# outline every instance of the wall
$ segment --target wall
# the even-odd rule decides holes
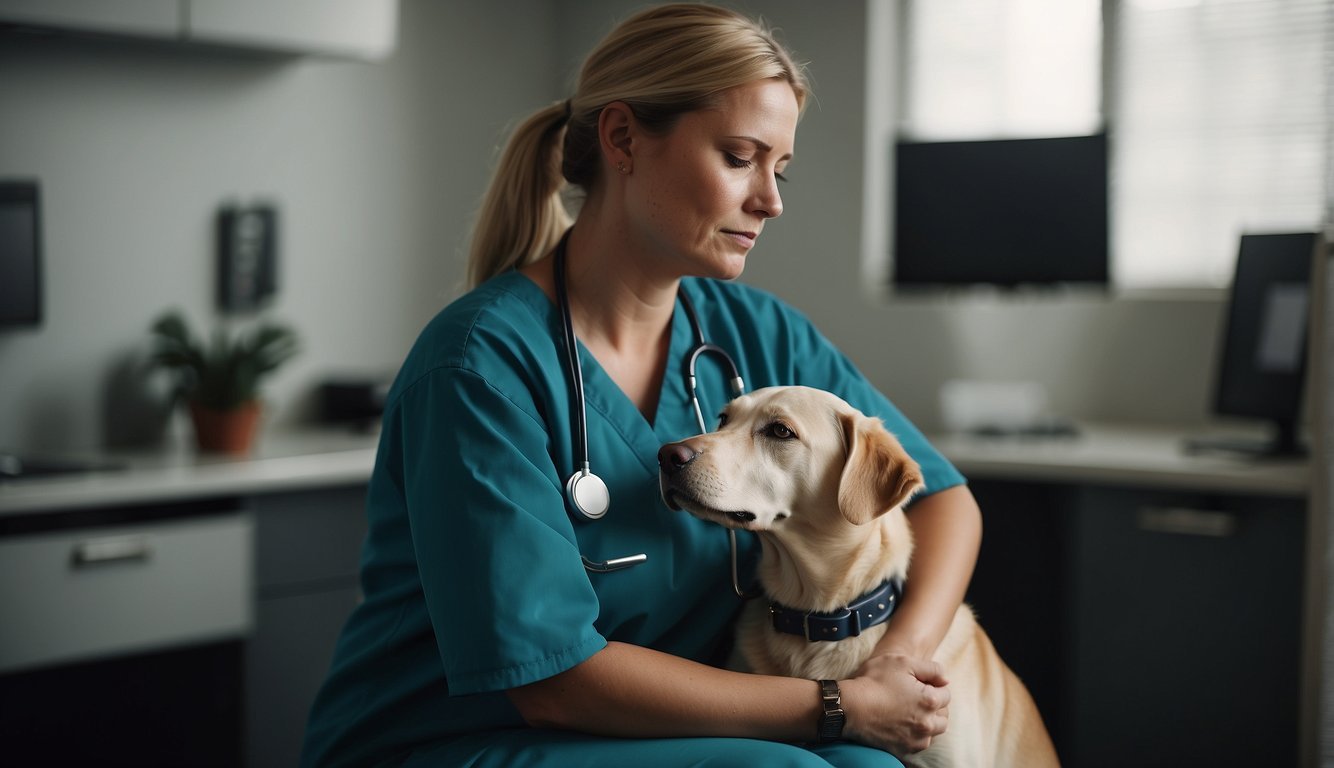
[[[368,64],[65,38],[0,38],[0,175],[36,174],[43,179],[48,243],[48,321],[37,331],[0,332],[0,450],[79,449],[151,437],[158,401],[142,399],[139,369],[151,320],[167,306],[182,306],[199,323],[212,320],[212,216],[232,196],[274,199],[282,209],[281,295],[271,314],[296,324],[305,339],[305,354],[277,374],[267,391],[271,421],[288,422],[308,416],[313,385],[330,373],[393,370],[422,322],[457,291],[468,225],[505,127],[542,103],[569,93],[579,61],[615,21],[641,5],[623,0],[513,0],[487,4],[405,0],[399,52],[387,63]],[[1047,385],[1057,414],[1082,418],[1191,421],[1205,418],[1222,296],[1137,298],[1079,295],[903,297],[868,289],[868,265],[881,261],[887,223],[876,215],[875,197],[885,200],[889,168],[866,152],[887,146],[893,116],[881,84],[868,83],[867,58],[887,59],[884,6],[854,1],[815,4],[794,0],[750,0],[736,5],[766,18],[809,64],[816,94],[804,117],[785,195],[787,213],[768,228],[743,277],[805,310],[913,418],[928,428],[940,425],[937,389],[947,378],[1030,379]]]
[[[213,216],[228,198],[272,200],[281,210],[280,294],[269,315],[293,324],[303,336],[303,354],[276,374],[266,389],[270,421],[295,421],[308,412],[315,382],[332,373],[394,370],[421,325],[462,286],[463,248],[472,214],[488,177],[498,135],[513,117],[552,97],[558,86],[552,73],[554,6],[543,0],[505,0],[485,3],[404,0],[398,50],[391,59],[375,64],[86,38],[0,34],[0,176],[39,176],[45,208],[47,318],[39,330],[0,331],[0,450],[77,451],[154,437],[160,426],[161,379],[143,380],[140,368],[152,320],[167,307],[181,306],[198,328],[213,321]]]
[[[1046,293],[1010,295],[894,296],[877,289],[874,276],[886,258],[887,224],[876,211],[888,211],[889,166],[871,160],[879,142],[883,160],[892,137],[891,75],[881,73],[868,84],[868,60],[892,61],[892,4],[884,2],[811,3],[800,0],[752,0],[730,4],[766,20],[809,67],[815,94],[799,128],[795,155],[783,190],[786,213],[768,225],[741,279],[775,292],[808,314],[912,419],[929,428],[941,426],[937,389],[947,379],[1032,380],[1046,385],[1056,415],[1079,418],[1192,423],[1206,419],[1224,296],[1219,292],[1131,297],[1116,294]],[[559,54],[572,81],[577,61],[618,20],[644,4],[624,0],[566,1],[562,5]],[[884,208],[863,207],[864,200],[883,200]]]

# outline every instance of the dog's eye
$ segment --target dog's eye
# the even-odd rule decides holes
[[[764,431],[767,435],[780,440],[789,440],[796,439],[797,435],[786,424],[776,421],[767,426]]]

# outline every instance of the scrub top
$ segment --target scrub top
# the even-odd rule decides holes
[[[575,468],[573,403],[559,311],[535,283],[515,271],[488,281],[442,310],[420,334],[386,399],[382,433],[368,494],[368,531],[361,564],[362,602],[349,617],[308,723],[302,761],[307,766],[422,764],[514,765],[572,765],[572,754],[593,762],[603,746],[607,763],[655,765],[697,764],[694,758],[664,750],[661,740],[615,740],[527,728],[503,691],[552,676],[584,661],[614,639],[709,663],[721,662],[739,601],[732,590],[728,536],[723,528],[667,507],[660,498],[656,455],[660,445],[699,433],[684,376],[684,362],[695,336],[680,301],[673,316],[668,364],[656,413],[650,423],[581,344],[579,350],[585,392],[590,467],[610,488],[611,508],[595,523],[571,514],[562,489]],[[771,295],[737,283],[687,278],[680,287],[694,302],[705,337],[731,354],[749,389],[795,383],[832,391],[868,414],[879,416],[922,467],[928,494],[963,482],[963,478],[806,318]],[[717,760],[737,749],[765,764],[830,764],[801,748],[735,739],[666,740]],[[702,411],[711,422],[729,395],[722,367],[705,355],[697,365]],[[834,745],[839,765],[899,765],[886,754],[854,745]],[[580,555],[599,561],[639,553],[648,555],[644,564],[611,573],[589,573]],[[751,534],[737,536],[748,573],[760,548]],[[763,750],[796,750],[802,757],[783,760]]]

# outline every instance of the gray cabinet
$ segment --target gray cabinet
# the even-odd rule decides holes
[[[0,742],[5,765],[193,766],[235,768],[241,764],[243,639],[253,630],[253,519],[242,503],[232,498],[49,511],[30,515],[0,515]]]
[[[361,547],[365,534],[365,484],[354,484],[343,487],[257,496],[248,501],[256,515],[256,625],[245,651],[246,766],[252,768],[296,766],[308,711],[328,669],[339,630],[360,598],[357,579]]]
[[[1071,533],[1072,599],[1067,617],[1073,632],[1067,695],[1074,704],[1069,743],[1074,764],[1081,766],[1295,766],[1297,761],[1304,511],[1303,500],[1108,489],[1083,489],[1078,495],[1079,505]]]
[[[0,0],[0,21],[58,30],[296,53],[374,60],[389,56],[397,44],[398,0]]]
[[[1302,584],[1306,501],[1301,498],[1053,483],[986,480],[970,483],[984,513],[985,539],[969,596],[1002,655],[1032,689],[1067,768],[1110,766],[1292,766],[1297,764]]]

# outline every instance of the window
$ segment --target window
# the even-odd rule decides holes
[[[905,38],[903,81],[904,100],[899,122],[900,136],[916,141],[1051,137],[1094,134],[1100,126],[1101,26],[1099,0],[903,0]]]
[[[1198,285],[1226,287],[1231,278],[1242,232],[1313,231],[1320,228],[1324,208],[1326,163],[1325,86],[1328,0],[1127,0],[1116,5],[1109,105],[1113,123],[1112,211],[1113,277],[1123,287]]]
[[[1090,135],[1105,123],[1110,136],[1110,252],[1113,283],[1125,288],[1226,286],[1231,278],[1241,233],[1319,229],[1324,212],[1327,163],[1325,97],[1332,13],[1329,0],[1105,0],[1023,0],[902,0],[898,136],[915,141]]]

